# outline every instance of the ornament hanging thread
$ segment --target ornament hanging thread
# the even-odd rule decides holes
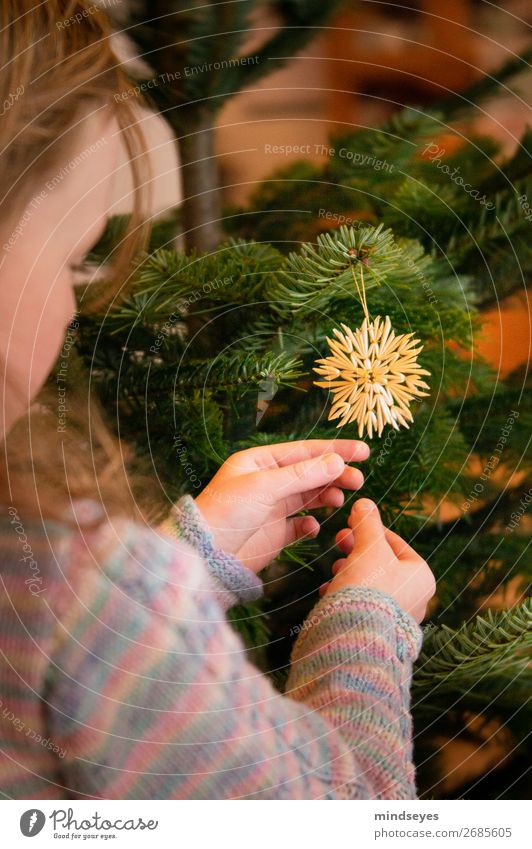
[[[334,396],[328,420],[340,419],[336,427],[357,423],[359,437],[380,435],[387,424],[398,430],[402,427],[408,428],[413,420],[410,404],[412,400],[428,395],[429,386],[422,378],[431,374],[417,363],[417,358],[423,347],[412,333],[398,335],[393,331],[390,317],[370,319],[364,284],[363,268],[370,260],[359,251],[352,249],[348,253],[360,262],[360,283],[352,267],[352,274],[365,317],[361,326],[354,331],[345,324],[341,324],[342,330],[334,329],[334,339],[326,338],[331,354],[317,361],[314,370],[323,380],[313,382],[316,386],[330,390]]]

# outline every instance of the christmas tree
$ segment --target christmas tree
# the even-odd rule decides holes
[[[217,115],[228,99],[282,65],[310,41],[320,26],[333,15],[344,0],[248,0],[234,3],[197,0],[182,2],[177,0],[138,0],[127,30],[138,46],[139,53],[151,66],[150,74],[134,81],[164,116],[174,131],[179,146],[183,193],[182,220],[186,222],[186,242],[188,249],[213,250],[223,238],[219,182],[214,145],[214,126]],[[248,35],[262,12],[274,17],[275,26],[263,27],[268,33],[257,48],[247,53]]]
[[[374,436],[362,493],[378,502],[384,520],[427,558],[438,580],[438,594],[430,614],[413,684],[416,754],[421,792],[438,796],[446,742],[458,736],[481,748],[495,734],[506,739],[507,774],[499,770],[495,791],[488,775],[478,788],[487,795],[519,795],[520,764],[530,755],[532,606],[524,597],[531,578],[523,516],[531,494],[527,450],[532,420],[526,374],[520,371],[502,381],[474,349],[483,305],[519,289],[531,268],[526,199],[532,197],[531,134],[526,133],[513,157],[500,163],[493,139],[449,132],[451,121],[458,129],[464,105],[495,94],[499,83],[522,70],[518,60],[467,92],[429,110],[405,109],[383,127],[332,138],[326,164],[296,163],[260,185],[246,210],[229,209],[223,219],[214,175],[206,179],[210,203],[190,211],[204,175],[197,172],[187,185],[183,219],[200,238],[188,242],[184,253],[172,249],[173,221],[158,223],[127,295],[106,314],[80,315],[78,349],[119,433],[147,462],[160,484],[160,503],[147,505],[156,521],[182,493],[202,489],[226,457],[243,447],[302,438],[357,437],[356,424],[337,429],[328,419],[328,393],[313,386],[315,361],[328,355],[327,338],[342,324],[359,327],[365,316],[352,275],[362,261],[370,315],[389,316],[396,333],[414,333],[423,345],[419,363],[430,372],[430,395],[412,403],[413,421],[408,428],[386,427],[380,438]],[[266,601],[231,611],[233,622],[248,643],[257,663],[282,687],[292,643],[321,583],[329,578],[334,533],[345,525],[352,497],[341,511],[322,511],[320,540],[293,545],[265,570]],[[187,30],[176,47],[169,20],[165,32],[140,26],[135,36],[144,51],[162,38],[157,70],[184,62],[214,62],[221,15],[245,15],[235,8],[260,4],[204,4],[197,10],[188,3]],[[194,127],[184,165],[205,155],[205,132],[212,145],[212,113],[196,115],[197,102],[228,96],[243,84],[242,65],[231,74],[205,76],[203,91],[166,87],[159,92],[183,150],[181,107]],[[317,3],[276,3],[284,15],[299,16],[309,32],[324,19]],[[103,264],[125,224],[117,218],[90,259]],[[178,11],[179,2],[150,4],[152,16]],[[242,21],[230,20],[223,31],[240,28]]]

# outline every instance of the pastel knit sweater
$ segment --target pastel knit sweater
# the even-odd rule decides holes
[[[14,799],[415,799],[409,691],[412,667],[421,645],[421,629],[389,596],[368,588],[347,588],[328,594],[312,610],[295,643],[285,696],[249,662],[242,642],[226,621],[225,610],[236,602],[258,598],[262,582],[234,558],[216,549],[194,502],[188,495],[173,507],[170,518],[157,530],[126,520],[102,523],[94,532],[68,530],[62,523],[27,523],[13,511],[0,520],[0,795]],[[78,502],[74,511],[79,518],[98,507],[92,502]]]

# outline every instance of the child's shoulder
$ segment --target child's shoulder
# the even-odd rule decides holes
[[[77,574],[78,582],[90,571],[98,573],[106,585],[111,584],[120,593],[149,606],[167,608],[170,599],[182,606],[191,593],[201,589],[206,582],[206,568],[199,555],[183,541],[171,538],[163,531],[140,521],[118,516],[104,515],[102,510],[98,524],[88,532],[76,530],[70,532],[68,539],[68,557]],[[93,503],[80,506],[84,510],[95,510],[99,507]],[[78,515],[79,505],[74,507]]]
[[[78,608],[80,599],[92,605],[95,599],[113,601],[122,606],[128,600],[158,611],[179,608],[183,613],[193,603],[192,597],[205,592],[208,585],[207,569],[199,555],[183,541],[172,538],[162,530],[125,517],[109,515],[96,501],[81,498],[72,504],[63,521],[30,519],[26,520],[13,509],[13,513],[3,511],[0,523],[0,560],[3,564],[2,571],[9,570],[17,581],[22,579],[26,561],[21,558],[26,553],[31,555],[31,576],[39,575],[40,586],[35,588],[51,587],[47,600],[60,616],[74,607]]]

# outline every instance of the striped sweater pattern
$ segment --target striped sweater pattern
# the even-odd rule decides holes
[[[370,588],[347,588],[326,595],[314,606],[295,643],[284,695],[249,662],[243,643],[227,622],[226,611],[234,604],[258,598],[262,592],[260,579],[233,557],[217,549],[192,498],[185,495],[158,529],[128,520],[103,521],[93,530],[72,530],[60,522],[26,522],[11,507],[0,520],[0,795],[12,799],[416,799],[409,692],[413,663],[421,647],[421,628],[391,597]],[[79,519],[99,509],[95,502],[78,502],[73,510]]]

